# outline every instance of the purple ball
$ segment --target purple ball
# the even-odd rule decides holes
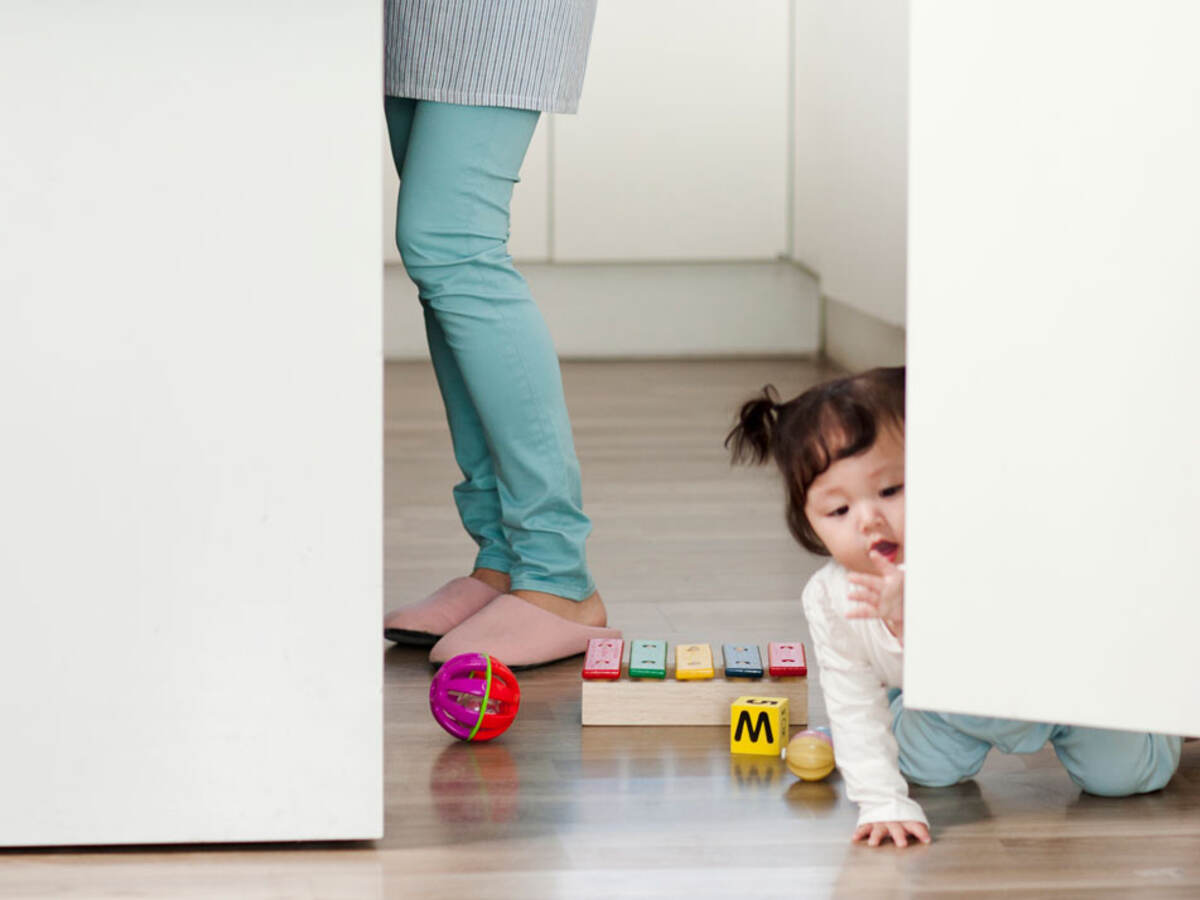
[[[441,727],[453,736],[462,740],[484,741],[494,738],[509,727],[516,715],[520,699],[520,691],[515,677],[509,669],[496,659],[480,653],[470,653],[457,655],[442,665],[431,683],[429,696],[431,712]]]

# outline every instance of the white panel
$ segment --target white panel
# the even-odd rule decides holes
[[[379,115],[381,134],[383,203],[381,223],[382,229],[382,251],[385,262],[398,264],[402,262],[396,243],[396,216],[398,199],[399,179],[393,159],[386,127],[386,119],[381,106]]]
[[[796,0],[796,59],[795,176],[793,256],[820,274],[822,293],[889,323],[902,326],[905,320],[905,269],[907,154],[907,0]]]
[[[549,162],[548,135],[551,124],[547,115],[542,115],[521,168],[520,181],[514,188],[511,208],[509,250],[516,259],[531,261],[544,261],[548,258],[549,236]],[[555,116],[556,121],[563,117]]]
[[[514,187],[511,214],[510,252],[518,258],[539,261],[545,260],[548,255],[548,197],[549,191],[547,117],[542,115],[535,132],[520,173],[520,182]],[[402,263],[395,241],[395,223],[399,182],[386,133],[386,125],[380,125],[384,132],[382,142],[383,192],[382,240],[384,260],[389,263]]]
[[[786,223],[788,9],[786,0],[752,0],[736,7],[714,0],[644,0],[638,3],[600,3],[579,115],[556,118],[554,156],[554,258],[561,261],[677,259],[772,259],[786,251]]]
[[[382,830],[380,610],[381,556],[379,169],[373,164],[379,145],[380,16],[378,2],[142,3],[90,4],[9,0],[0,15],[0,197],[0,401],[5,429],[0,451],[0,593],[0,720],[4,722],[0,838],[2,845],[376,838]]]
[[[423,315],[416,288],[401,264],[397,263],[384,266],[383,273],[384,306],[383,311],[383,347],[385,359],[406,359],[429,358]]]
[[[1195,49],[1200,7],[1190,2],[1001,2],[920,0],[913,11],[909,360],[908,585],[906,695],[917,706],[1028,719],[1200,734],[1200,697],[1194,672],[1200,616],[1195,580],[1196,547],[1200,546],[1200,417],[1196,417],[1200,222],[1200,58]]]

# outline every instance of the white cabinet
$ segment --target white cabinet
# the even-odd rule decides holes
[[[1032,3],[921,0],[912,7],[908,468],[908,563],[905,692],[913,706],[988,715],[1183,734],[1200,734],[1200,700],[1194,663],[1200,615],[1194,570],[1200,535],[1200,427],[1196,414],[1200,220],[1200,57],[1194,52],[1200,8],[1192,2]]]
[[[88,7],[10,0],[0,13],[0,257],[0,406],[5,424],[0,450],[0,721],[0,846],[372,838],[382,832],[380,333],[379,170],[372,164],[379,145],[380,12],[377,0],[239,5],[165,2]]]

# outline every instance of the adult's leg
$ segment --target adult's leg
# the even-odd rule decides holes
[[[475,574],[501,590],[508,589],[507,578],[499,582],[492,574],[508,573],[516,561],[501,523],[501,509],[495,473],[483,428],[457,362],[447,343],[445,335],[426,298],[421,299],[430,354],[447,416],[456,461],[464,477],[452,491],[463,525],[479,548],[474,564]],[[399,210],[409,184],[404,171],[418,101],[406,98],[386,97],[385,110],[393,159],[401,179]],[[400,215],[397,215],[397,244],[401,245]]]
[[[571,601],[592,599],[596,589],[585,561],[584,544],[592,526],[582,510],[579,473],[556,355],[547,327],[507,249],[511,193],[539,115],[535,112],[494,107],[475,107],[420,101],[416,106],[402,172],[397,234],[404,262],[462,377],[461,385],[473,403],[494,470],[504,536],[515,557],[510,573],[513,593],[543,593]]]

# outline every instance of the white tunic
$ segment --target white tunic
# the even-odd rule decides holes
[[[859,825],[870,822],[913,820],[929,824],[919,804],[908,797],[908,786],[898,767],[898,747],[892,732],[887,689],[902,686],[902,645],[879,618],[846,619],[850,607],[848,570],[832,559],[811,578],[803,592],[803,604],[813,640],[827,710],[830,718],[837,765],[846,783],[849,798],[860,805]]]

